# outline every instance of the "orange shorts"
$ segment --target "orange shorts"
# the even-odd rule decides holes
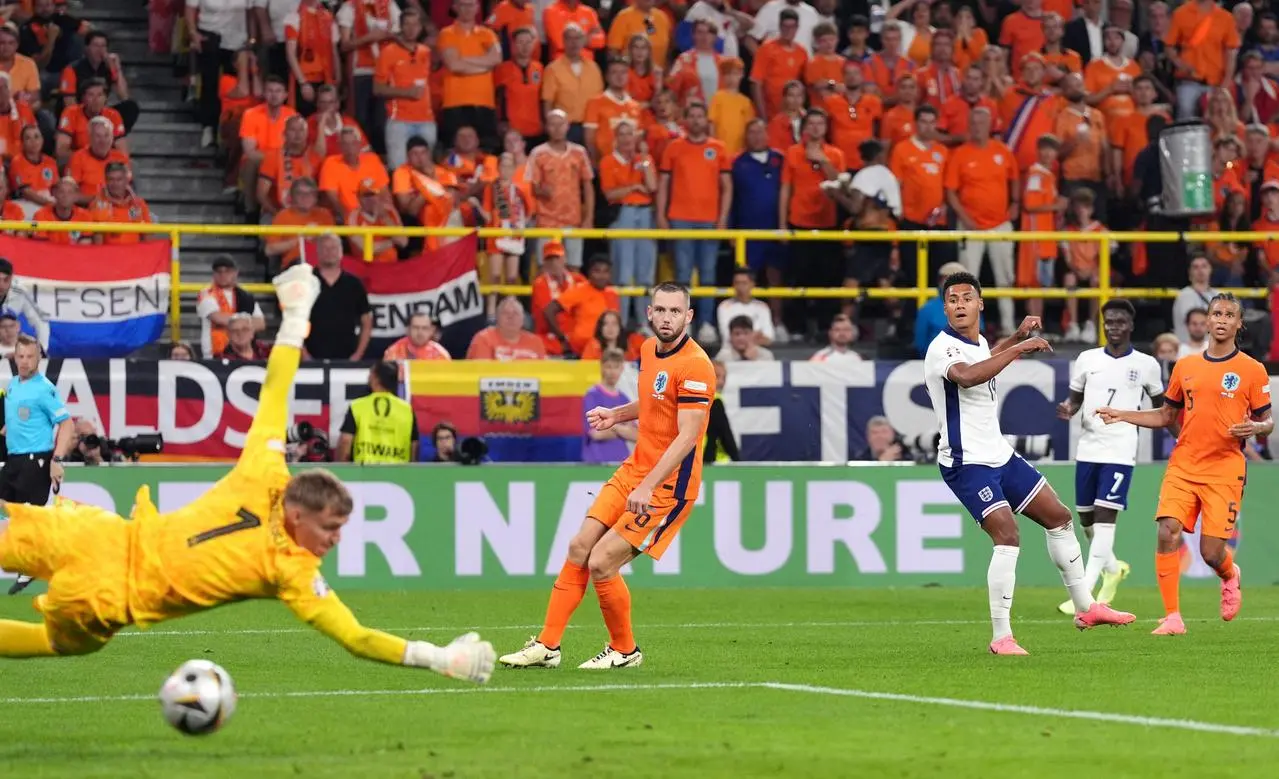
[[[1203,484],[1191,482],[1175,475],[1166,475],[1161,487],[1156,517],[1168,517],[1178,520],[1186,532],[1193,532],[1202,516],[1202,535],[1215,538],[1228,539],[1233,536],[1239,510],[1242,504],[1244,482],[1242,478],[1235,484]]]
[[[633,547],[655,559],[659,559],[675,537],[691,512],[693,500],[675,499],[668,488],[660,487],[655,491],[648,511],[638,515],[626,510],[626,500],[636,485],[620,478],[615,474],[604,486],[587,514],[611,529],[630,543]]]

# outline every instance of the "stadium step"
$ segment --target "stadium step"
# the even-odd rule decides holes
[[[243,220],[236,216],[232,208],[227,205],[200,203],[185,203],[166,201],[163,196],[150,201],[151,209],[157,220],[162,223],[215,224],[242,224]]]
[[[182,130],[165,130],[163,125],[157,126],[136,126],[130,134],[128,141],[131,148],[145,149],[149,155],[159,152],[185,152],[198,150],[201,138],[201,127],[197,124],[192,125],[173,125],[173,127],[182,127]]]
[[[145,5],[139,2],[122,2],[118,3],[104,2],[96,2],[91,6],[86,6],[76,13],[76,16],[97,26],[106,28],[118,25],[117,29],[126,25],[146,31],[148,27],[148,15]]]

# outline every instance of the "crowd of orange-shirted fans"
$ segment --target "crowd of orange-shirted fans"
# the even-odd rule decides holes
[[[1099,243],[1001,242],[1000,234],[1028,230],[1279,230],[1279,30],[1270,0],[1223,6],[1209,0],[1185,0],[1175,8],[1160,0],[901,0],[741,0],[607,0],[598,7],[575,0],[459,0],[423,3],[418,0],[248,0],[196,0],[184,10],[199,75],[210,84],[199,96],[206,144],[222,144],[251,219],[274,224],[745,229],[974,230],[992,233],[990,241],[929,244],[929,280],[953,260],[1001,287],[1096,286]],[[531,301],[487,301],[500,352],[580,355],[597,341],[595,322],[607,310],[619,311],[623,334],[611,343],[625,353],[630,332],[643,329],[643,299],[618,298],[610,285],[648,285],[659,276],[726,287],[734,273],[731,246],[716,240],[568,239],[560,242],[511,239],[486,242],[481,270],[488,282],[531,282]],[[118,68],[108,54],[104,80],[74,79],[79,101],[63,112],[55,162],[76,178],[77,192],[10,173],[11,194],[60,214],[75,207],[119,215],[106,166],[123,148],[124,112],[102,107],[109,94],[126,98]],[[767,286],[915,286],[917,269],[914,243],[749,243],[746,258],[757,282]],[[763,304],[767,327],[754,323],[750,356],[771,344],[824,337],[833,318],[852,319],[863,338],[909,347],[916,320],[936,315],[903,302],[799,300]],[[1160,213],[1161,172],[1153,141],[1168,123],[1199,117],[1211,127],[1217,217],[1180,221]],[[1111,281],[1120,285],[1182,286],[1192,246],[1117,247]],[[1214,285],[1265,285],[1279,258],[1277,243],[1206,245]],[[1096,340],[1090,301],[1050,305],[1048,331],[1072,341]],[[38,84],[0,83],[0,114],[30,125]],[[716,325],[714,299],[696,300],[699,339],[731,343]],[[420,253],[423,242],[385,238],[371,248],[376,262]],[[991,328],[1008,332],[1015,324],[1013,300],[1002,300],[987,313]],[[11,130],[12,171],[25,170],[35,144]],[[281,265],[297,260],[297,241],[267,241],[264,252]],[[527,304],[537,339],[513,330]],[[1044,301],[1028,300],[1028,313],[1044,313]]]

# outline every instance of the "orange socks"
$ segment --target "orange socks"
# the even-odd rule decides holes
[[[543,645],[552,649],[557,649],[572,615],[582,600],[589,582],[589,572],[587,568],[566,561],[554,584],[547,610],[544,626],[538,638]]]
[[[1179,550],[1168,553],[1156,553],[1156,570],[1159,588],[1166,614],[1171,614],[1179,612],[1179,580],[1181,571]]]
[[[622,576],[618,575],[609,579],[595,582],[595,587],[603,615],[610,637],[610,645],[614,650],[623,654],[629,654],[635,651],[636,645],[633,635],[631,616],[631,594]]]
[[[1234,554],[1228,545],[1225,549],[1225,556],[1221,560],[1221,567],[1212,569],[1216,572],[1223,582],[1227,582],[1234,577]]]

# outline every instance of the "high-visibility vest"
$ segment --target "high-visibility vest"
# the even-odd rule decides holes
[[[410,404],[390,393],[376,392],[352,402],[350,408],[356,427],[352,451],[352,461],[363,464],[394,463],[407,463],[414,459],[412,435],[416,421]]]

